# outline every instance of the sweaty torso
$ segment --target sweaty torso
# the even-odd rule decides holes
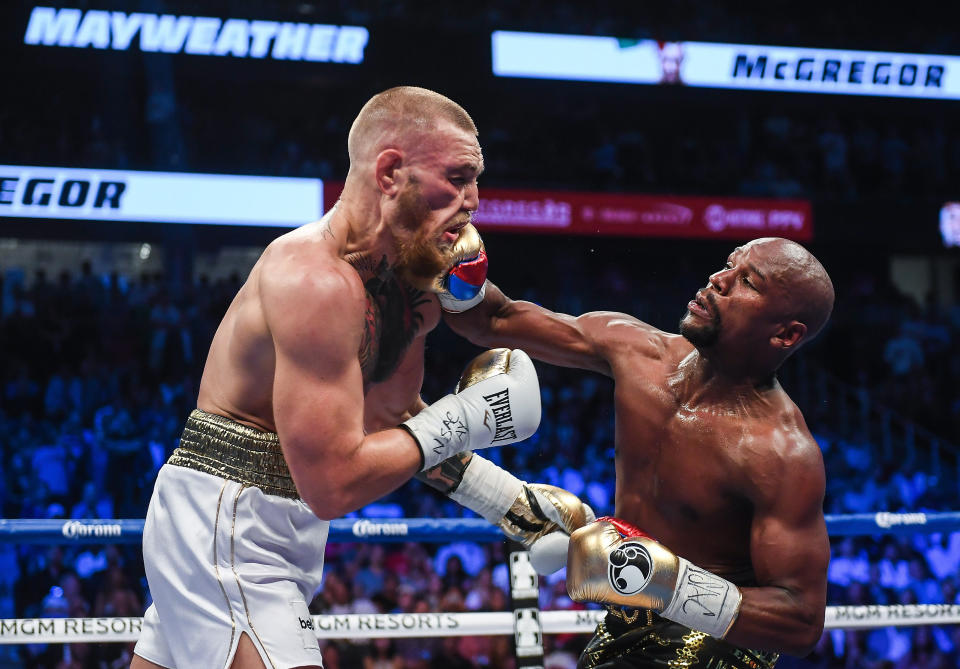
[[[760,398],[751,398],[724,404],[688,401],[690,390],[679,365],[693,347],[681,338],[667,334],[659,338],[656,355],[649,355],[649,342],[643,342],[644,353],[623,346],[610,360],[615,383],[616,431],[616,515],[635,524],[676,553],[705,568],[742,583],[751,581],[750,540],[753,492],[767,485],[790,485],[785,481],[773,481],[764,476],[766,462],[773,466],[773,435],[798,428],[792,424],[795,408],[777,384]]]
[[[259,288],[262,272],[284,272],[284,258],[289,257],[292,245],[306,245],[309,253],[315,256],[318,269],[324,263],[349,262],[365,287],[365,303],[356,307],[363,312],[359,347],[356,353],[364,381],[364,427],[367,433],[395,426],[405,418],[408,410],[417,402],[423,379],[423,349],[425,336],[439,322],[439,307],[435,298],[412,288],[400,280],[383,259],[376,260],[360,255],[339,259],[334,251],[336,242],[324,234],[319,222],[301,228],[275,241],[260,258],[226,312],[212,340],[198,394],[198,408],[229,417],[262,430],[276,432],[272,401],[275,370],[274,344],[265,317]],[[344,313],[327,314],[330,319],[346,318]],[[315,327],[324,328],[324,322],[318,322]]]

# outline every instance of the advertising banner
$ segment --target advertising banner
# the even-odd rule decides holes
[[[496,76],[647,84],[666,84],[696,87],[940,99],[960,99],[960,57],[956,56],[702,42],[660,42],[648,39],[626,39],[613,37],[496,31],[492,35],[492,70]]]
[[[777,236],[808,242],[812,237],[812,216],[809,202],[800,200],[778,200],[768,199],[542,191],[485,189],[481,192],[480,207],[474,219],[480,230],[500,230],[548,232],[586,235],[595,234],[618,236],[717,239],[742,239],[766,236]]]
[[[0,165],[0,217],[260,226],[293,228],[318,219],[334,205],[343,187],[342,182],[323,182],[319,179],[187,173],[175,173]],[[560,234],[713,239],[746,239],[770,235],[808,242],[813,236],[811,204],[805,200],[656,195],[483,188],[474,221],[481,231],[531,232]]]
[[[96,220],[294,227],[322,216],[323,182],[317,179],[232,175],[83,169],[76,168],[0,165],[0,217]]]
[[[738,240],[769,236],[778,236],[800,241],[810,241],[813,237],[812,209],[809,201],[756,198],[685,196],[484,188],[480,189],[480,204],[473,221],[480,231],[526,232],[532,233]],[[342,182],[325,182],[325,210],[334,205],[343,187]]]
[[[162,14],[37,6],[32,9],[22,40],[26,45],[67,47],[122,51],[137,49],[143,52],[180,53],[203,56],[225,56],[229,57],[362,64],[369,37],[368,28],[361,26],[315,24],[201,16]]]

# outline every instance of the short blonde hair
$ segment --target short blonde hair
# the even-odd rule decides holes
[[[440,94],[428,89],[410,86],[402,86],[389,89],[374,96],[365,104],[352,124],[348,137],[348,152],[351,164],[378,153],[393,142],[416,140],[417,136],[436,127],[438,121],[444,120],[465,131],[477,136],[478,131],[473,119],[459,104]]]

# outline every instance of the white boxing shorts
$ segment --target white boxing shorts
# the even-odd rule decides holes
[[[160,470],[147,513],[143,541],[144,563],[153,603],[146,612],[135,654],[159,665],[173,669],[230,667],[241,635],[248,634],[266,666],[275,669],[323,664],[307,606],[320,582],[329,523],[318,518],[296,494],[274,434],[257,431],[220,416],[194,410],[188,420],[180,446]]]

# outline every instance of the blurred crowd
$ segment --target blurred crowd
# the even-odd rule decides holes
[[[588,96],[571,108],[564,97],[529,84],[546,103],[537,111],[536,131],[531,131],[526,114],[505,115],[481,108],[473,111],[478,123],[487,166],[484,184],[508,187],[547,187],[589,190],[806,198],[824,202],[942,202],[956,195],[951,188],[960,178],[960,131],[955,116],[932,113],[926,118],[864,113],[862,109],[776,109],[761,105],[749,108],[687,106],[676,102],[646,106],[639,100],[620,105],[607,91]],[[36,109],[0,110],[0,136],[8,163],[31,164],[265,174],[342,180],[348,169],[345,141],[358,101],[325,102],[322,118],[309,109],[272,116],[254,105],[232,109],[227,123],[222,110],[190,100],[190,93],[158,90],[150,96],[169,97],[169,102],[157,103],[167,115],[151,133],[129,136],[104,113],[61,115],[59,103]],[[59,92],[65,105],[73,92]]]
[[[954,380],[960,376],[960,357],[956,353],[960,337],[960,305],[942,305],[930,296],[922,303],[899,292],[882,270],[860,268],[848,273],[838,284],[838,301],[826,339],[818,350],[822,363],[834,374],[852,386],[868,390],[871,399],[955,442],[960,442],[960,396]]]
[[[238,276],[214,282],[203,278],[179,295],[161,275],[96,276],[87,264],[78,275],[26,276],[8,270],[2,288],[0,379],[0,509],[6,518],[143,518],[157,470],[175,446],[184,417],[194,405],[199,374],[213,331],[241,282]],[[903,413],[922,419],[942,402],[953,403],[954,421],[931,426],[956,436],[958,393],[942,383],[956,372],[959,323],[934,307],[917,305],[887,285],[863,287],[867,274],[835,274],[840,297],[834,320],[822,339],[801,354],[813,365],[824,365]],[[324,585],[311,605],[316,613],[424,612],[508,609],[507,578],[502,546],[460,542],[443,546],[330,544]],[[493,237],[487,245],[493,255],[500,251],[498,283],[509,293],[572,314],[599,307],[626,311],[671,331],[690,295],[714,268],[694,256],[680,262],[666,253],[639,277],[630,258],[565,252],[562,240],[542,244],[558,261],[546,269],[511,261],[511,244]],[[587,500],[599,514],[613,512],[613,386],[605,377],[539,365],[545,414],[539,432],[524,446],[490,450],[489,455],[523,479],[561,485]],[[0,617],[140,615],[150,600],[137,547],[53,547],[0,545]],[[829,603],[959,603],[960,533],[903,538],[873,537],[835,540]],[[854,433],[845,433],[810,410],[811,426],[823,449],[828,474],[827,513],[946,510],[956,507],[956,483],[950,478],[935,479],[920,458],[910,467]],[[815,654],[799,663],[785,657],[780,667],[957,667],[960,628],[886,628],[867,632],[827,633]],[[511,667],[508,637],[328,643],[325,653],[327,667]],[[121,644],[95,645],[0,647],[11,666],[71,668],[127,666],[130,649]],[[471,514],[415,480],[359,514],[378,517],[454,517]],[[424,396],[428,401],[448,392],[462,366],[476,351],[443,326],[430,336]],[[548,667],[570,667],[586,639],[574,636],[547,638]],[[543,608],[570,608],[561,574],[544,580],[540,602]],[[581,283],[586,276],[598,277],[590,289]]]

